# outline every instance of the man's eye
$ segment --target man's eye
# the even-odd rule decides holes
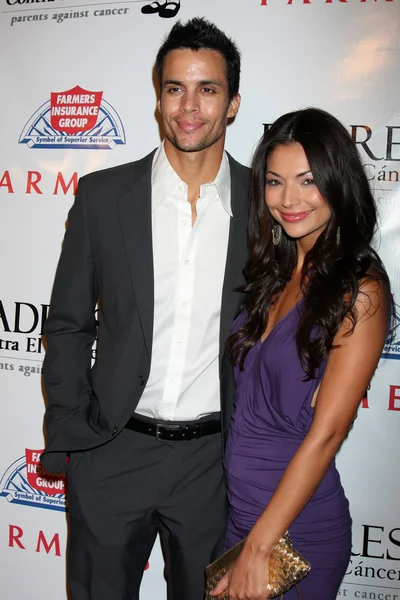
[[[202,88],[202,91],[208,94],[212,94],[216,92],[213,89],[209,88]]]
[[[167,89],[167,93],[171,94],[172,93],[176,93],[181,91],[181,88],[177,87],[172,87]]]

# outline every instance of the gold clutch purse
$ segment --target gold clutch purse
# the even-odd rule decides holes
[[[309,562],[297,552],[293,545],[288,532],[279,540],[270,555],[268,563],[269,577],[268,592],[268,598],[275,598],[282,595],[304,578],[309,573],[311,566]],[[206,568],[206,600],[229,600],[228,592],[221,594],[217,597],[210,596],[210,593],[225,574],[232,566],[239,556],[244,544],[245,540],[242,540]]]

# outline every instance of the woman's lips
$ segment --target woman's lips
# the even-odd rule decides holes
[[[298,222],[303,220],[313,211],[309,210],[311,211],[307,211],[292,213],[280,213],[282,217],[283,220],[287,222]]]

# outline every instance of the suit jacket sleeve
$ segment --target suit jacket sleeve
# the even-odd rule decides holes
[[[69,213],[67,229],[59,262],[56,273],[49,313],[44,330],[47,346],[43,369],[43,374],[48,403],[45,419],[48,441],[52,440],[64,420],[78,411],[87,408],[90,402],[91,387],[90,382],[91,356],[92,346],[96,336],[95,308],[98,297],[97,278],[88,225],[86,195],[86,178],[80,180],[75,201]]]

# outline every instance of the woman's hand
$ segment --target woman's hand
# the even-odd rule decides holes
[[[228,591],[230,600],[265,600],[269,597],[268,588],[269,579],[268,574],[268,556],[263,552],[252,550],[248,539],[247,540],[239,557],[236,561],[233,566],[220,581],[211,593],[212,596],[218,598],[218,595]]]

